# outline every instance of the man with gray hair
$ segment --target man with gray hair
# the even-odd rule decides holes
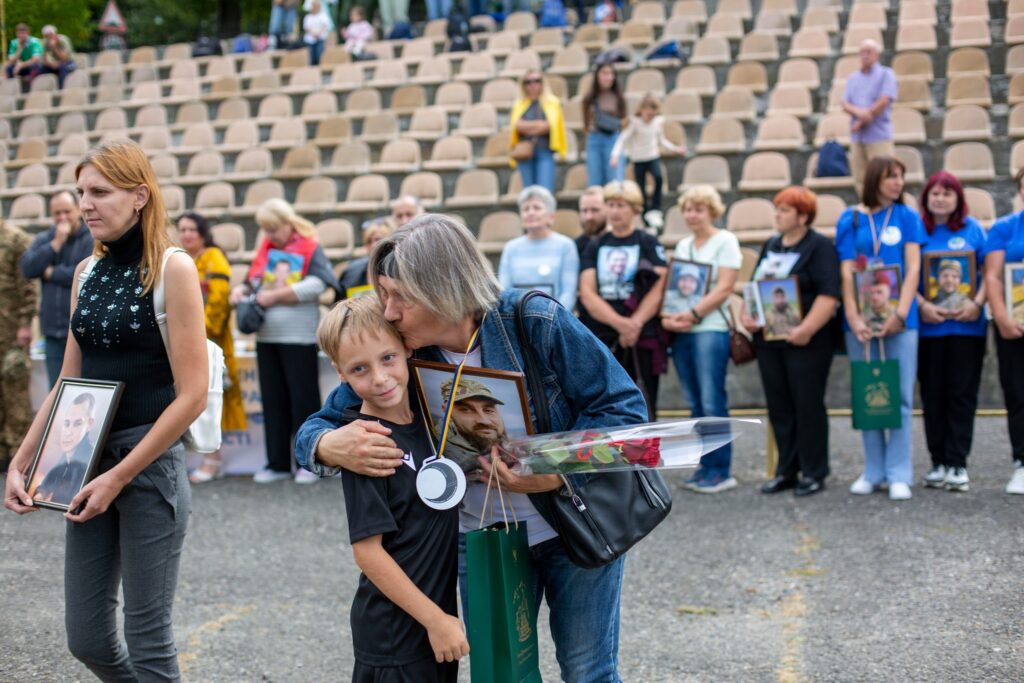
[[[413,219],[424,213],[420,199],[412,195],[405,195],[398,198],[392,202],[390,219],[393,227],[396,230],[402,227]]]
[[[879,63],[880,47],[876,41],[867,39],[861,43],[859,51],[861,69],[851,74],[847,80],[842,103],[843,110],[851,116],[850,166],[859,195],[862,189],[864,174],[868,161],[879,156],[894,156],[893,126],[891,117],[892,105],[898,94],[898,84],[893,70]]]
[[[76,64],[73,58],[73,52],[70,40],[66,35],[59,34],[55,26],[47,25],[42,28],[43,53],[41,73],[51,73],[58,76],[59,88],[63,88],[67,75],[76,69]]]

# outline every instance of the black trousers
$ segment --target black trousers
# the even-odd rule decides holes
[[[297,430],[307,417],[320,409],[319,377],[316,345],[266,343],[258,342],[256,346],[257,367],[262,401],[267,462],[269,469],[277,471],[290,472],[292,463],[292,443]]]
[[[939,337],[919,337],[917,370],[923,411],[926,441],[933,465],[942,465],[948,467],[965,467],[972,443],[974,422],[986,342],[985,337],[958,335]]]
[[[801,347],[787,345],[758,346],[757,357],[770,419],[779,452],[779,460],[776,474],[793,480],[801,472],[806,478],[823,479],[829,474],[829,425],[824,399],[834,349],[829,344]]]
[[[662,199],[663,179],[659,158],[649,161],[634,161],[634,175],[642,193],[644,213],[651,210],[662,210]],[[651,174],[654,180],[654,194],[648,197],[646,186],[646,174]]]
[[[1013,459],[1024,463],[1024,339],[1012,340],[1004,340],[999,334],[996,326],[992,325],[999,364],[999,376],[1007,411],[1008,428]]]
[[[613,343],[611,350],[613,355],[626,371],[630,378],[644,391],[648,406],[648,413],[651,421],[656,420],[659,377],[653,370],[653,352],[639,347],[627,348],[622,348]],[[634,351],[636,356],[634,361]]]

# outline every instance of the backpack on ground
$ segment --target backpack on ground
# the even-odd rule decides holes
[[[818,153],[818,160],[815,177],[844,177],[850,175],[850,168],[845,148],[834,139],[829,139],[822,146]]]

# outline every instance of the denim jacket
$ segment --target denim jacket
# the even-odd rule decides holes
[[[602,428],[642,423],[647,420],[646,404],[641,392],[604,345],[568,311],[555,301],[544,297],[535,297],[528,302],[525,313],[525,325],[528,337],[533,341],[539,359],[550,411],[550,421],[553,432]],[[517,289],[503,291],[496,306],[488,312],[480,332],[483,366],[492,369],[523,372],[524,361],[517,335],[515,321],[516,305],[525,292]],[[323,408],[306,420],[296,434],[295,455],[299,465],[321,476],[328,476],[340,470],[315,461],[315,448],[322,435],[338,427],[344,409],[360,400],[346,384],[342,384],[329,395]],[[437,346],[416,350],[415,358],[446,362]],[[549,494],[531,494],[530,499],[547,519],[545,499]],[[573,487],[585,486],[587,475],[572,475]],[[530,397],[529,408],[536,427],[534,404]]]

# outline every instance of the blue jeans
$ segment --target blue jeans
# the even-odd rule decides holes
[[[67,340],[66,338],[51,337],[47,336],[45,339],[45,360],[48,377],[51,388],[55,385],[60,376]]]
[[[68,75],[76,69],[76,63],[72,60],[68,60],[70,61],[59,64],[56,68],[44,65],[41,69],[41,73],[49,73],[58,75],[59,88],[63,89],[65,80]]]
[[[606,133],[599,131],[594,131],[587,134],[586,149],[586,162],[588,186],[598,185],[603,186],[614,180],[623,180],[625,173],[626,163],[621,158],[617,167],[612,167],[610,163],[611,154],[618,137],[618,133]]]
[[[534,615],[536,619],[542,597],[546,599],[549,609],[549,625],[563,681],[570,683],[621,683],[617,670],[621,591],[625,556],[606,566],[596,569],[582,569],[571,562],[560,539],[556,538],[538,544],[530,548],[533,569]],[[458,565],[460,594],[463,618],[466,618],[468,599],[465,534],[460,534]]]
[[[278,37],[278,48],[284,47],[280,43],[280,38],[295,31],[297,18],[297,7],[286,8],[282,5],[276,4],[272,6],[268,33],[272,36]]]
[[[677,334],[671,350],[675,366],[694,417],[729,417],[726,387],[726,373],[729,360],[729,333],[724,330]],[[727,479],[730,475],[732,450],[729,444],[701,457],[700,467],[707,478],[718,474]]]
[[[504,13],[506,17],[513,12],[522,11],[531,11],[530,2],[527,0],[503,0],[502,4]]]
[[[902,427],[894,430],[866,430],[861,433],[865,455],[864,479],[875,485],[885,482],[911,485],[913,481],[912,464],[912,406],[917,367],[918,330],[907,330],[884,338],[885,359],[899,361]],[[846,331],[846,347],[851,361],[864,360],[865,346],[851,333]],[[872,359],[879,359],[878,340],[871,340]]]
[[[311,43],[307,43],[310,56],[310,64],[314,66],[319,65],[325,46],[325,40],[322,40]]]
[[[451,0],[426,0],[428,19],[431,20],[442,18],[446,18],[451,8]]]
[[[535,147],[533,158],[528,160],[516,162],[521,174],[523,188],[533,185],[539,185],[546,188],[553,193],[555,192],[555,164],[554,153],[548,148],[539,145]]]
[[[485,3],[484,0],[469,0],[468,5],[468,10],[471,16],[475,16],[485,14],[488,12],[486,10],[490,3]]]

